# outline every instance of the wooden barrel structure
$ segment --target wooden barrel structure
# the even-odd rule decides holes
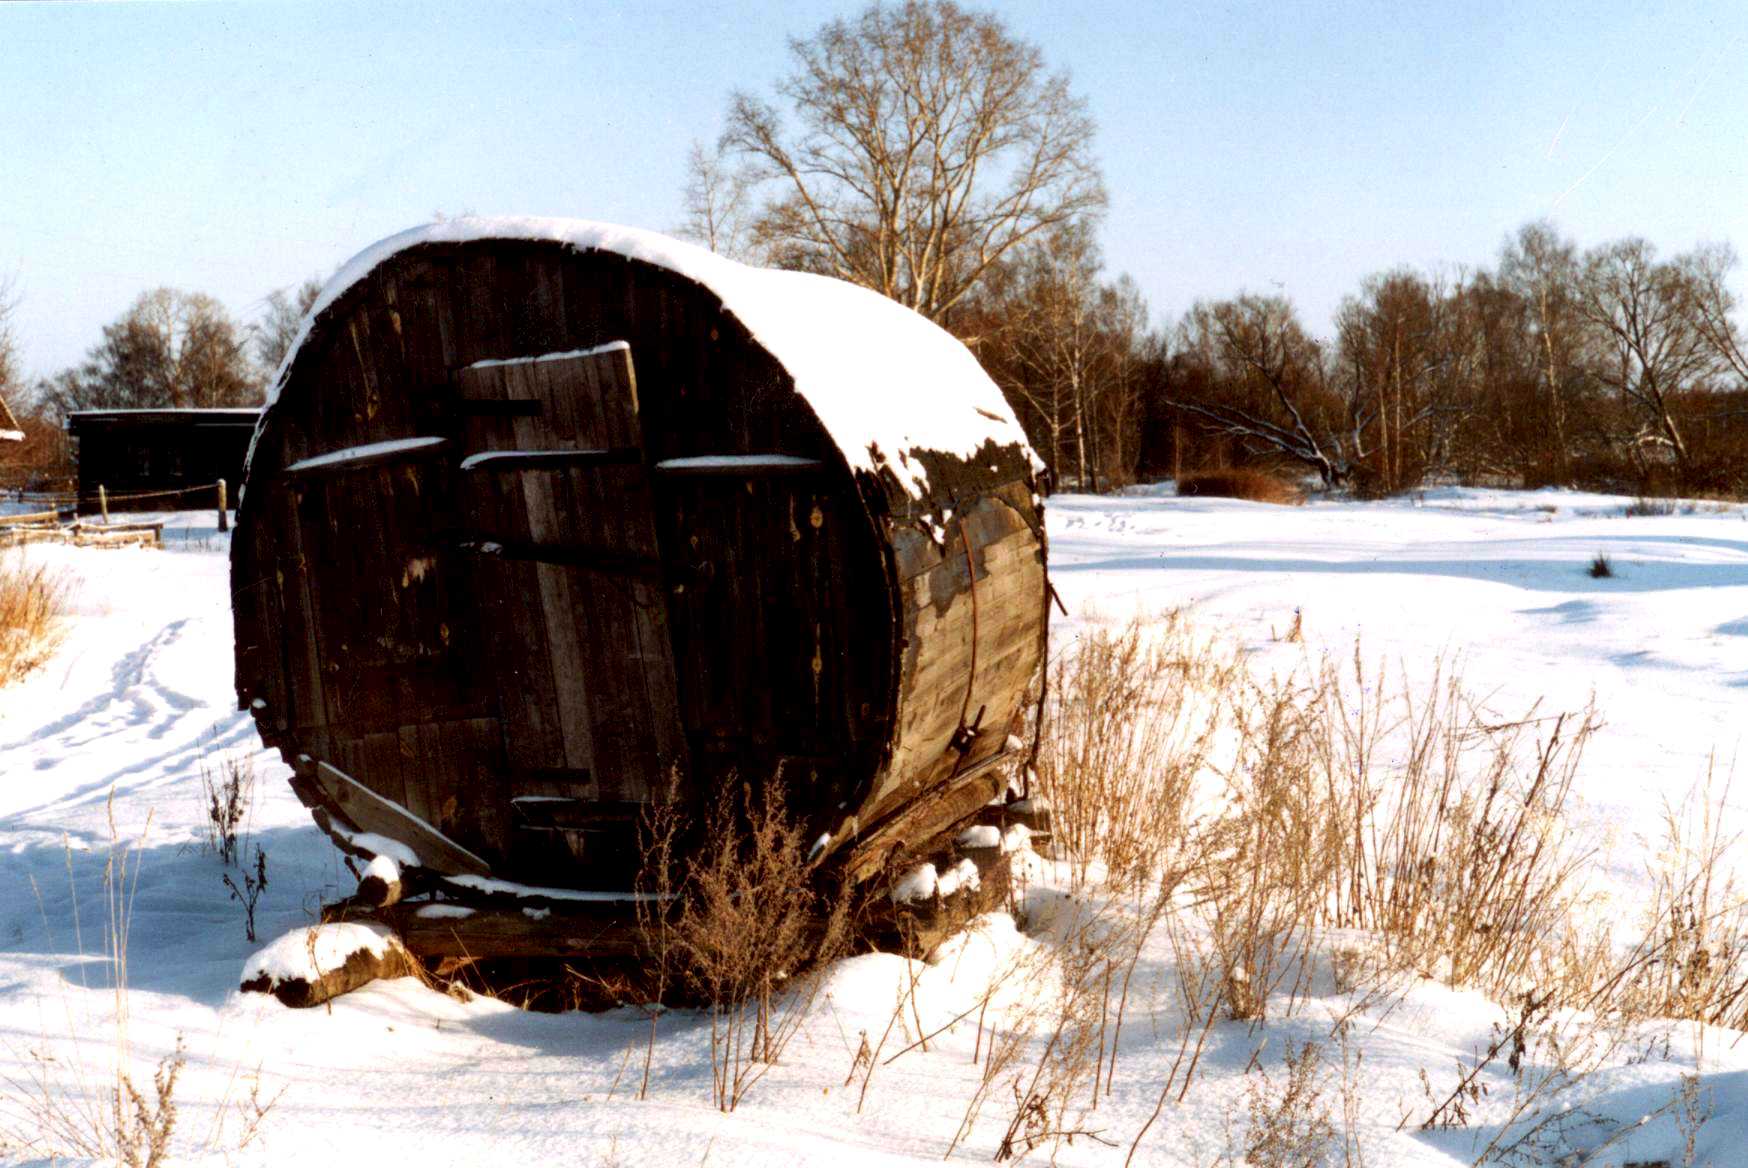
[[[700,804],[727,784],[778,778],[820,852],[860,882],[977,811],[1000,792],[1045,648],[1048,595],[1037,461],[1004,397],[958,340],[881,296],[827,277],[750,268],[658,235],[579,220],[450,220],[387,239],[358,256],[323,292],[279,374],[252,446],[232,550],[237,692],[265,739],[294,766],[294,788],[344,850],[440,878],[451,894],[510,890],[565,901],[564,890],[627,890],[637,868],[637,820],[648,802],[671,793]]]

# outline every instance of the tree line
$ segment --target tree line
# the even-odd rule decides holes
[[[1285,298],[1247,295],[1196,304],[1174,330],[1150,400],[1152,418],[1180,428],[1188,423],[1235,457],[1283,461],[1315,473],[1324,486],[1385,493],[1413,488],[1429,478],[1748,494],[1748,368],[1729,279],[1738,259],[1728,244],[1710,244],[1666,259],[1641,237],[1615,240],[1582,250],[1545,220],[1523,225],[1505,241],[1493,266],[1444,274],[1397,268],[1371,277],[1341,302],[1332,339],[1313,339]]]
[[[791,45],[791,71],[774,84],[775,101],[743,91],[731,95],[720,140],[691,149],[681,234],[740,259],[837,275],[902,301],[966,340],[1004,391],[1058,483],[1097,489],[1208,466],[1265,464],[1315,475],[1324,487],[1379,493],[1409,489],[1432,478],[1748,493],[1748,364],[1729,281],[1738,259],[1726,243],[1663,259],[1645,239],[1626,238],[1582,250],[1549,222],[1530,222],[1509,237],[1491,268],[1426,272],[1402,266],[1368,278],[1340,304],[1332,337],[1313,336],[1287,297],[1246,293],[1198,302],[1178,321],[1155,326],[1132,279],[1108,276],[1096,239],[1106,201],[1085,100],[995,17],[942,0],[912,0],[832,22]]]

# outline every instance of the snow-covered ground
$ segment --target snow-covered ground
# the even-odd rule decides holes
[[[926,966],[879,954],[843,960],[825,972],[814,1010],[781,1059],[732,1116],[712,1107],[708,1018],[679,1011],[659,1023],[648,1100],[635,1100],[648,1024],[643,1014],[529,1015],[488,1000],[459,1002],[409,980],[375,984],[321,1009],[297,1012],[235,989],[252,944],[204,839],[202,760],[253,755],[260,781],[248,835],[269,857],[258,922],[262,943],[308,924],[319,904],[350,892],[352,879],[282,781],[286,772],[233,707],[226,543],[204,515],[174,518],[165,551],[31,548],[77,582],[68,638],[46,669],[0,694],[0,1130],[0,1155],[49,1163],[52,1146],[9,1147],[50,1110],[69,1116],[98,1105],[111,1061],[124,1045],[137,1082],[181,1041],[189,1062],[178,1087],[177,1162],[501,1164],[923,1164],[946,1155],[978,1091],[989,1034],[1051,1000],[1051,983],[998,975],[1046,959],[1067,921],[1083,909],[1036,863],[1023,933],[1008,916],[989,916]],[[1690,797],[1714,755],[1722,778],[1740,747],[1748,690],[1748,511],[1702,505],[1687,515],[1623,517],[1628,500],[1571,493],[1438,490],[1416,500],[1287,508],[1141,492],[1122,498],[1057,497],[1050,508],[1053,580],[1074,617],[1055,633],[1060,646],[1086,624],[1186,607],[1199,627],[1230,637],[1260,669],[1286,669],[1321,649],[1383,658],[1418,677],[1440,656],[1459,658],[1468,683],[1502,713],[1579,708],[1593,695],[1606,722],[1585,761],[1580,818],[1610,832],[1610,873],[1630,892],[1661,807]],[[1504,1014],[1475,993],[1421,983],[1393,1009],[1362,1012],[1347,1031],[1359,1089],[1353,1125],[1368,1166],[1467,1164],[1494,1135],[1511,1084],[1494,1075],[1468,1129],[1421,1133],[1423,1069],[1441,1095]],[[1209,1166],[1242,1141],[1254,1064],[1283,1085],[1282,1057],[1295,1042],[1326,1038],[1347,997],[1320,983],[1306,1009],[1262,1028],[1217,1024],[1189,1095],[1164,1107],[1133,1162]],[[1593,1149],[1621,1125],[1666,1105],[1703,1036],[1704,1107],[1695,1163],[1748,1164],[1748,1043],[1682,1026],[1648,1055],[1601,1072],[1571,1097],[1606,1122],[1570,1124],[1570,1147]],[[1060,1164],[1122,1164],[1178,1053],[1170,952],[1160,938],[1143,953],[1110,1089],[1080,1125],[1118,1146],[1083,1137],[1054,1149]],[[1603,1150],[1595,1164],[1682,1159],[1680,1127],[1668,1113]],[[994,1083],[954,1159],[991,1160],[1015,1105],[1007,1076]],[[114,993],[105,874],[126,862],[127,993]],[[238,1150],[253,1094],[270,1105],[257,1138]],[[863,1035],[882,1048],[866,1088],[856,1055]],[[1007,1074],[1027,1073],[1043,1050],[1041,1037]],[[1612,579],[1587,574],[1596,554],[1613,562]],[[1307,643],[1282,642],[1298,609]],[[1005,984],[986,1012],[974,1008],[994,981]],[[911,1043],[970,1011],[922,1048]],[[1745,785],[1729,812],[1745,825]]]

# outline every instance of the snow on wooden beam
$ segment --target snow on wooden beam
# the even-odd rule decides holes
[[[427,436],[405,438],[361,445],[328,452],[293,462],[284,468],[287,475],[295,475],[356,469],[403,457],[435,454],[448,445],[448,438]]]
[[[398,938],[388,929],[375,923],[337,922],[291,932],[251,956],[243,967],[240,991],[270,993],[287,1007],[306,1008],[322,1004],[375,980],[407,976],[413,971],[413,960]]]

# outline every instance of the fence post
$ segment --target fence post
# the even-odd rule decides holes
[[[221,478],[217,481],[217,530],[222,533],[229,531],[229,525],[227,505],[227,488],[225,480]]]
[[[109,519],[108,502],[106,488],[101,484],[98,485],[98,493],[101,517],[103,524],[108,525]]]

